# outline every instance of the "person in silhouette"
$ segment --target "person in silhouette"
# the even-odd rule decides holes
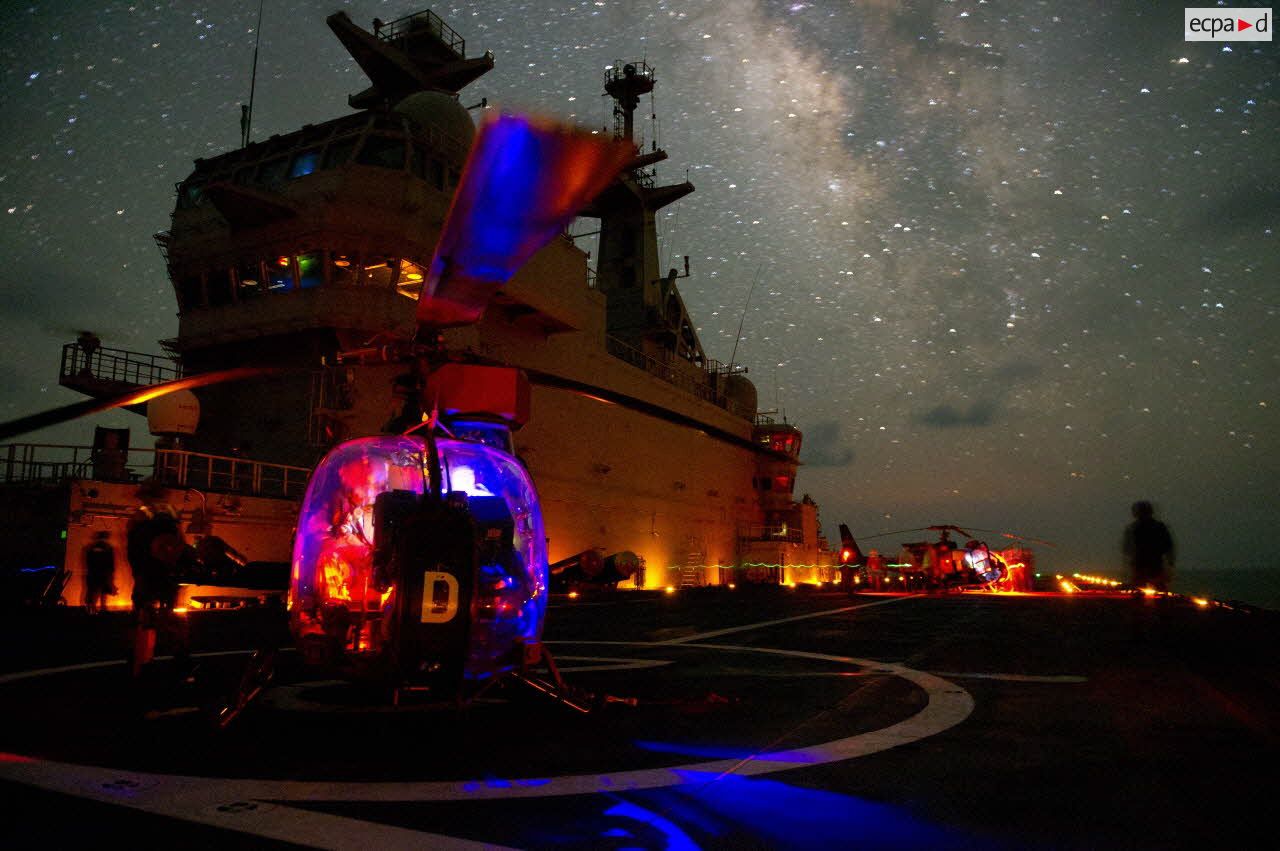
[[[89,377],[93,376],[92,365],[93,358],[101,346],[101,339],[91,331],[82,331],[76,341],[83,353],[83,364],[80,370],[82,376]]]
[[[1166,525],[1155,519],[1153,505],[1147,501],[1137,501],[1132,506],[1133,521],[1125,530],[1123,548],[1133,584],[1140,589],[1149,587],[1162,592],[1168,591],[1174,560],[1175,547],[1172,537]]]
[[[155,656],[157,633],[162,632],[173,646],[174,667],[184,674],[190,667],[189,642],[185,618],[175,611],[179,580],[179,566],[187,548],[175,513],[167,507],[144,506],[131,518],[127,533],[127,553],[134,581],[132,597],[135,619],[134,647],[131,662],[131,674],[136,680]]]
[[[94,540],[84,550],[83,557],[86,571],[85,588],[85,607],[90,614],[97,614],[107,609],[107,597],[116,593],[114,582],[115,552],[109,541],[109,531],[100,531],[95,534]]]
[[[886,578],[886,565],[884,557],[875,549],[871,549],[868,554],[866,565],[869,588],[874,591],[880,591],[884,589]]]

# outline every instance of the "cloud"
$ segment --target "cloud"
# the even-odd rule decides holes
[[[805,428],[802,449],[802,460],[805,465],[813,467],[841,467],[850,464],[854,457],[854,450],[846,444],[842,446],[840,438],[840,423],[835,420],[825,420],[814,424]]]
[[[951,405],[940,405],[916,417],[916,421],[923,425],[941,428],[958,427],[985,427],[994,423],[998,407],[997,400],[979,400],[962,411]]]
[[[995,369],[995,374],[998,379],[1012,382],[1022,380],[1028,380],[1038,377],[1042,371],[1040,367],[1026,361],[1011,361]]]

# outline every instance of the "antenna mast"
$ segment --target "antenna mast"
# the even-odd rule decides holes
[[[733,350],[731,355],[730,364],[731,370],[736,364],[736,352],[740,341],[746,314],[755,287],[758,282],[762,270],[763,264],[762,263],[757,267],[757,272],[750,288],[748,294],[740,320]]]
[[[256,78],[263,11],[265,0],[260,0],[259,11],[255,33],[255,47],[253,57],[251,75],[251,88],[248,106],[242,105],[241,127],[242,131],[242,147],[246,147],[249,143],[256,85]]]

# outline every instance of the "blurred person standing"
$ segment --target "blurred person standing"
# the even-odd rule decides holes
[[[158,633],[163,632],[173,647],[174,667],[184,674],[191,665],[186,620],[175,609],[179,580],[179,563],[187,549],[175,512],[167,507],[146,506],[134,515],[130,522],[127,535],[127,553],[134,580],[132,599],[135,618],[135,630],[131,671],[134,678],[141,677],[144,667],[154,659]]]
[[[1147,501],[1138,501],[1133,504],[1131,510],[1135,520],[1125,529],[1123,548],[1132,583],[1139,588],[1150,588],[1162,592],[1168,592],[1175,556],[1174,542],[1167,526],[1155,518],[1153,504]]]
[[[87,611],[92,615],[105,611],[107,607],[107,597],[117,593],[114,584],[115,552],[109,541],[110,534],[106,531],[95,532],[94,540],[82,551],[86,574],[84,603]]]

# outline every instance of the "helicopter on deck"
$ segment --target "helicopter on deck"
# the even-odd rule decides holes
[[[948,591],[979,590],[1012,592],[1032,591],[1036,557],[1029,544],[1052,546],[1050,542],[1006,532],[945,524],[886,532],[864,537],[863,541],[919,532],[938,532],[938,539],[903,542],[893,556],[875,549],[862,550],[846,525],[841,524],[841,563],[849,566],[852,583],[871,590],[915,590]],[[995,549],[974,533],[1000,536],[1013,542],[1007,547]],[[960,537],[953,540],[952,533]]]
[[[410,361],[418,396],[406,398],[404,434],[361,438],[338,444],[315,468],[303,499],[292,562],[289,600],[290,624],[304,659],[393,684],[397,693],[424,692],[432,699],[466,703],[505,675],[515,676],[579,709],[540,640],[549,589],[546,537],[535,484],[512,450],[511,431],[529,419],[529,379],[519,369],[450,361],[437,345],[440,329],[476,322],[500,286],[618,174],[635,153],[628,144],[510,115],[484,124],[467,161],[418,302],[416,340],[386,347],[380,356]]]

